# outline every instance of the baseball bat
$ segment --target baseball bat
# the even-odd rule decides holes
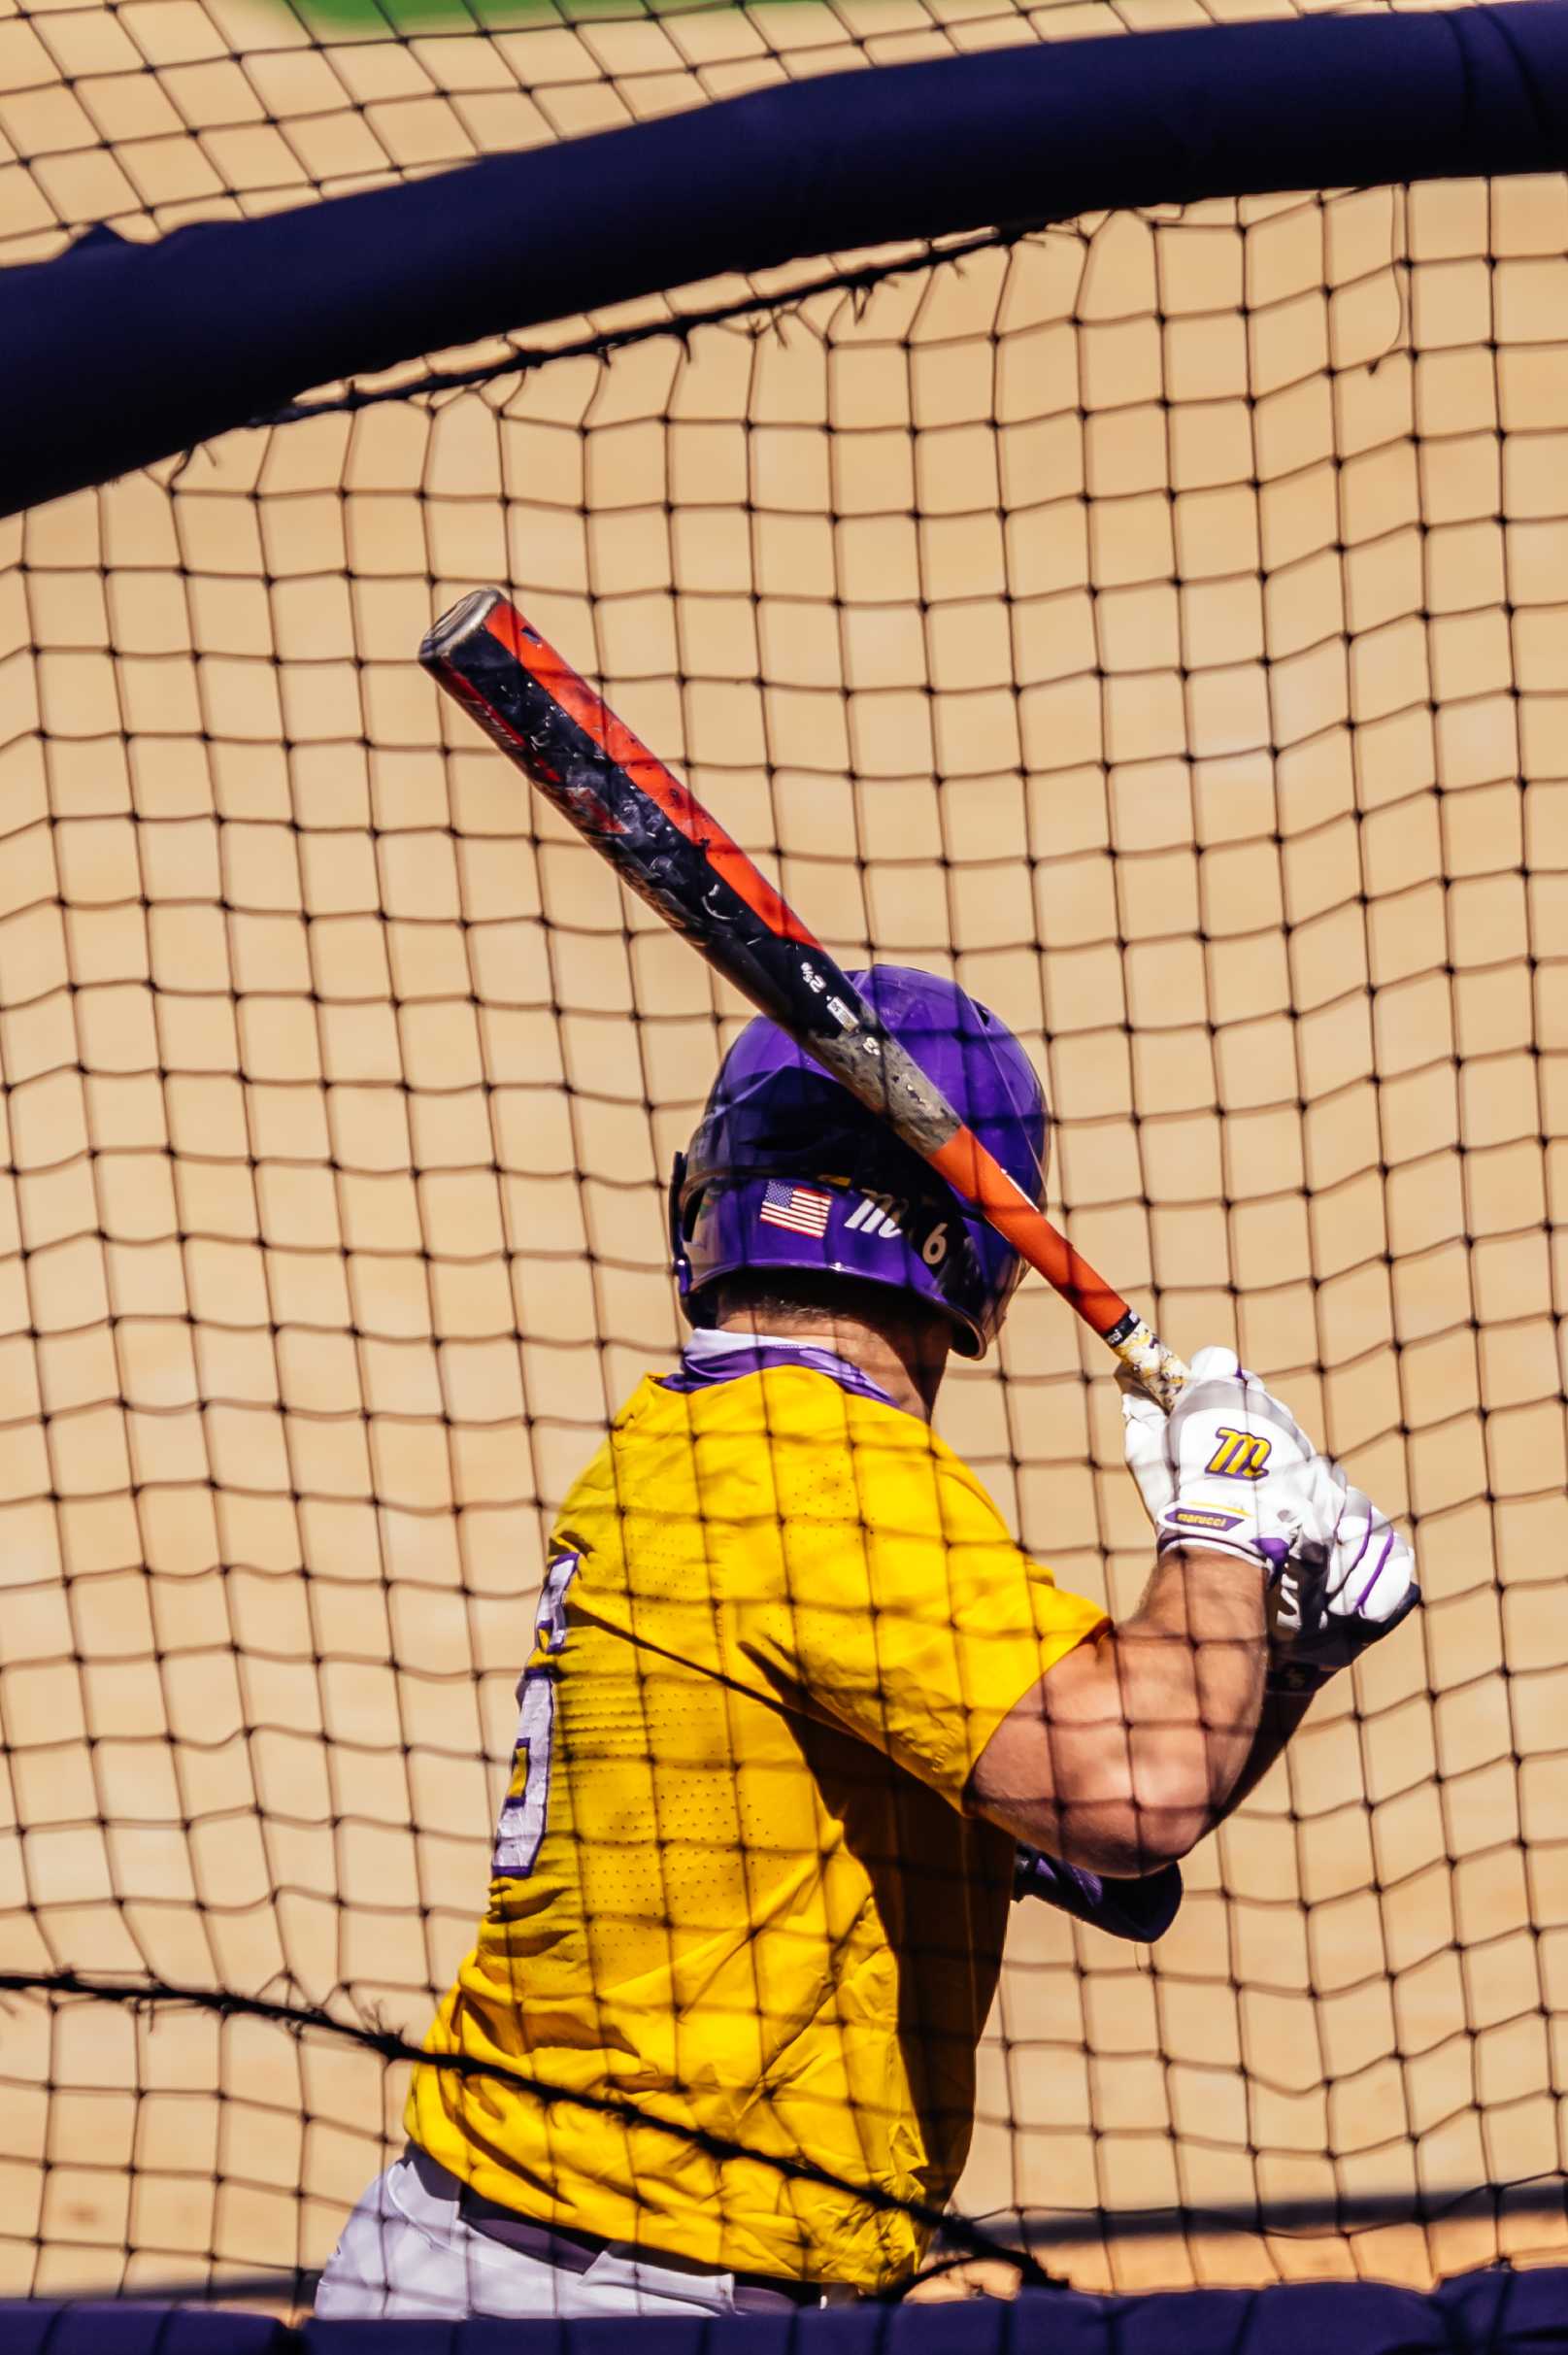
[[[977,1137],[741,848],[496,588],[472,592],[437,622],[419,649],[421,665],[639,894],[698,952],[981,1213],[1109,1345],[1142,1387],[1167,1411],[1187,1378],[1187,1367],[1066,1239]]]

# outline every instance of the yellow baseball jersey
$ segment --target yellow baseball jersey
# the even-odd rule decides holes
[[[528,2217],[725,2270],[884,2289],[917,2268],[928,2232],[875,2195],[943,2206],[963,2166],[972,2133],[976,2047],[995,1991],[1011,1891],[1013,1840],[963,1808],[972,1769],[1000,1720],[1058,1658],[1104,1624],[1097,1606],[1063,1592],[1018,1549],[980,1481],[928,1428],[825,1352],[772,1347],[688,1358],[679,1376],[644,1379],[564,1505],[525,1675],[514,1772],[498,1830],[487,1911],[425,2047],[501,2066],[620,2114],[450,2068],[417,2070],[406,2116],[412,2137],[476,2192]],[[816,2169],[835,2184],[789,2175],[771,2161]]]

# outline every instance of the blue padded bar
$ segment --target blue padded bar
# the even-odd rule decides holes
[[[299,2355],[296,2335],[277,2316],[111,2301],[67,2302],[0,2301],[0,2348],[4,2355]]]
[[[1551,169],[1568,162],[1568,3],[1523,0],[1519,4],[1425,14],[1326,16],[1023,48],[804,81],[638,125],[249,221],[197,224],[144,246],[100,231],[58,259],[0,273],[0,514],[105,480],[266,414],[312,386],[714,275],[887,241],[1069,218],[1088,209],[1221,195]]]
[[[7,2355],[623,2355],[634,2340],[636,2355],[1322,2355],[1326,2347],[1351,2355],[1543,2355],[1568,2345],[1568,2270],[1519,2272],[1491,2269],[1453,2279],[1430,2296],[1371,2282],[1284,2284],[1260,2291],[1212,2290],[1119,2298],[1033,2290],[1013,2301],[859,2307],[809,2314],[653,2320],[625,2321],[309,2322],[293,2330],[266,2316],[108,2304],[0,2304],[0,2349]]]

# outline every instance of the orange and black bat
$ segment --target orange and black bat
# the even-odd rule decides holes
[[[699,953],[982,1214],[1112,1348],[1145,1390],[1168,1410],[1187,1377],[1187,1368],[1073,1247],[989,1153],[741,848],[496,589],[473,592],[438,622],[420,648],[420,663],[634,890]]]

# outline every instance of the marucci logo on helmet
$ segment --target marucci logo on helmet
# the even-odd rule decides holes
[[[862,1232],[870,1236],[893,1237],[902,1233],[907,1205],[895,1197],[876,1193],[866,1193],[861,1195],[859,1207],[845,1221],[845,1232]]]
[[[950,1217],[945,1214],[933,1220],[931,1204],[911,1206],[905,1199],[870,1191],[862,1194],[859,1205],[845,1222],[844,1231],[884,1241],[903,1240],[906,1234],[928,1269],[940,1268],[949,1248]]]

